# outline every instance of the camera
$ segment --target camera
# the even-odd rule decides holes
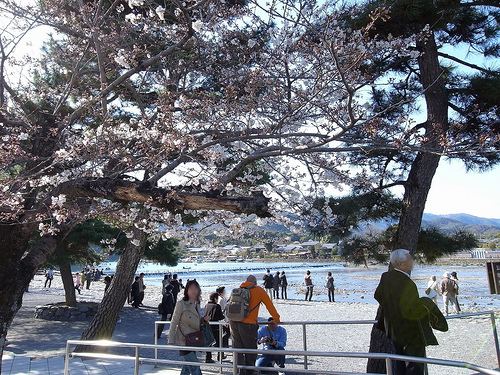
[[[272,342],[272,339],[271,338],[266,336],[267,337],[263,337],[262,340],[263,343],[268,343]]]

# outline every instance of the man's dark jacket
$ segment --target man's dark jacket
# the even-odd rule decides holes
[[[163,315],[172,315],[174,311],[175,305],[173,295],[171,292],[167,292],[163,295],[162,300],[162,307]]]
[[[378,287],[375,292],[375,298],[379,303],[382,309],[382,316],[384,328],[387,336],[401,346],[405,347],[409,345],[414,346],[418,346],[437,345],[438,343],[432,331],[433,328],[443,331],[448,331],[446,320],[436,305],[429,298],[425,297],[420,298],[415,284],[408,276],[397,270],[393,270],[383,273]]]

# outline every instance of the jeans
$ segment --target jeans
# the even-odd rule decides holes
[[[283,299],[287,299],[287,286],[282,286],[281,289],[281,298]]]
[[[311,301],[313,293],[313,286],[308,286],[307,285],[306,290],[305,300]]]
[[[265,288],[267,293],[272,300],[273,298],[273,288]]]
[[[233,343],[233,348],[257,349],[258,329],[260,327],[256,324],[251,324],[235,321],[230,321],[230,325]],[[238,365],[254,366],[257,358],[257,354],[238,354],[237,358],[238,360]],[[239,375],[254,375],[254,370],[239,370]]]
[[[330,302],[335,302],[334,289],[335,288],[328,288],[328,297]]]
[[[201,369],[199,366],[187,365],[183,365],[181,371],[180,375],[200,375],[202,374]],[[189,352],[181,357],[187,362],[199,362],[196,352]]]
[[[285,366],[285,355],[277,355],[273,353],[273,354],[269,353],[271,354],[264,354],[259,357],[256,364],[257,367],[273,367],[273,362],[276,362],[280,368],[284,368]],[[276,350],[284,350],[284,348],[278,347],[277,346]],[[274,372],[268,372],[271,374],[277,374]],[[263,374],[267,372],[261,371],[262,375]]]

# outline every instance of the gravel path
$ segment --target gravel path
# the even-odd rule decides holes
[[[89,321],[59,322],[33,318],[34,308],[38,305],[63,301],[64,294],[60,278],[56,276],[50,289],[43,289],[44,276],[36,276],[24,298],[23,304],[8,333],[9,344],[4,353],[25,356],[32,358],[45,358],[64,355],[66,339],[78,339]],[[449,320],[450,332],[436,334],[441,345],[428,348],[428,357],[468,361],[488,367],[497,368],[496,358],[489,317],[471,318]],[[276,306],[284,321],[365,320],[374,319],[377,305],[364,303],[349,303],[307,302],[299,300],[278,300]],[[351,325],[317,326],[312,325],[307,327],[307,343],[309,351],[335,351],[368,352],[371,325]],[[135,310],[126,304],[120,315],[121,321],[117,326],[112,340],[125,342],[154,343],[153,331],[154,323],[159,317],[156,310],[159,302],[159,288],[153,286],[146,288],[145,307]],[[344,371],[365,371],[366,360],[354,359],[321,359],[308,357],[309,368],[340,369]],[[302,350],[302,326],[288,326],[288,350]],[[91,290],[83,290],[78,300],[98,301],[103,297],[104,285],[100,281],[91,284]],[[430,374],[466,374],[471,372],[438,368],[430,366]],[[288,361],[288,367],[299,367],[303,365],[303,358],[290,357]],[[177,353],[163,352],[159,357],[177,358]],[[264,320],[268,315],[266,308],[261,308],[260,315]],[[121,353],[128,353],[128,350],[116,350]],[[164,335],[160,343],[166,342]],[[208,298],[204,292],[204,302]],[[152,355],[145,351],[143,355]]]

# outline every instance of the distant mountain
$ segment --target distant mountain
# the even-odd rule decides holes
[[[467,214],[459,214],[437,215],[429,213],[424,213],[422,225],[425,228],[432,227],[436,227],[446,232],[454,232],[458,230],[465,230],[480,235],[493,235],[500,232],[500,219],[483,218]]]

